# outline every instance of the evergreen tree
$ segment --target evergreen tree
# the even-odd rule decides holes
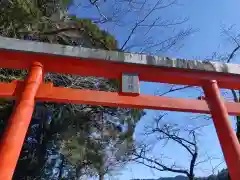
[[[128,161],[130,155],[128,150],[133,144],[133,139],[132,137],[136,123],[145,114],[141,111],[132,109],[114,108],[110,108],[99,106],[78,105],[49,103],[38,103],[28,132],[14,176],[14,179],[44,179],[76,179],[84,175],[91,176],[98,176],[100,180],[108,173]],[[118,50],[117,42],[114,37],[107,32],[102,30],[95,24],[87,19],[80,19],[75,16],[68,15],[67,10],[72,1],[66,0],[5,0],[0,2],[0,35],[13,38],[75,46],[80,46],[110,50]],[[62,86],[74,88],[83,88],[110,91],[118,91],[118,82],[114,80],[107,80],[103,78],[87,77],[53,73],[48,73],[45,77],[45,81],[52,81],[55,86]],[[28,73],[24,70],[20,70],[0,69],[0,80],[6,82],[14,80],[22,80]],[[14,103],[9,101],[2,100],[0,108],[1,126],[1,133],[2,133]]]

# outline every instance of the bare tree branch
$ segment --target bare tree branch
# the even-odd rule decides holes
[[[155,122],[153,126],[147,127],[145,129],[145,135],[149,137],[149,135],[155,135],[156,138],[158,142],[165,140],[169,141],[170,140],[177,143],[180,147],[184,148],[190,155],[191,159],[189,163],[189,168],[186,169],[184,168],[177,167],[175,163],[171,164],[173,165],[168,165],[162,161],[163,157],[159,159],[151,157],[146,152],[144,148],[146,146],[142,146],[135,150],[133,154],[135,158],[134,161],[135,161],[144,165],[150,168],[157,169],[155,170],[162,171],[166,171],[184,174],[188,176],[189,180],[193,180],[195,175],[194,174],[194,170],[197,164],[197,160],[199,151],[197,143],[196,135],[194,130],[189,131],[185,129],[183,130],[188,132],[191,137],[191,140],[187,139],[188,138],[181,137],[180,132],[181,128],[180,130],[177,125],[173,125],[167,124],[164,123],[160,124],[160,120],[162,120],[164,116],[165,115],[160,115],[159,117],[155,119]]]
[[[234,48],[232,52],[230,54],[227,60],[227,64],[228,63],[232,60],[236,53],[240,48],[240,45],[238,45],[238,46]]]
[[[124,50],[125,47],[127,43],[128,43],[132,36],[135,32],[138,27],[144,22],[146,21],[146,20],[153,12],[154,11],[158,9],[166,8],[170,6],[176,2],[174,1],[172,2],[167,5],[159,7],[158,8],[159,4],[163,1],[162,0],[158,0],[153,7],[154,8],[151,8],[149,12],[143,17],[143,19],[135,23],[135,24],[132,29],[127,38],[120,49],[123,50]],[[142,6],[142,9],[145,5],[146,1],[145,1]]]
[[[147,161],[153,164],[156,164],[154,165],[150,165],[146,163],[143,161],[136,160],[136,162],[137,162],[151,168],[153,168],[160,171],[167,171],[171,172],[180,173],[184,174],[189,175],[188,171],[187,170],[183,170],[174,168],[174,166],[170,167],[166,166],[162,164],[157,161],[150,158],[144,157],[137,154],[134,155],[139,159],[142,159]]]
[[[186,89],[191,87],[193,86],[186,86],[175,88],[173,88],[177,85],[174,85],[170,88],[171,89],[167,91],[156,95],[161,96],[163,96],[170,93],[177,91]]]

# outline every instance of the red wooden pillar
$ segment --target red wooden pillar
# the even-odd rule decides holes
[[[0,147],[0,180],[11,180],[18,160],[24,140],[31,120],[32,114],[34,110],[35,100],[35,96],[40,85],[42,81],[43,77],[42,65],[39,63],[34,63],[31,68],[28,76],[25,81],[23,90],[17,99],[15,107],[10,118],[6,129],[1,140]]]
[[[229,120],[228,113],[224,103],[221,97],[219,89],[216,81],[214,80],[213,80],[206,83],[203,88],[205,93],[206,97],[212,116],[213,120],[219,140],[222,148],[226,163],[232,180],[239,180],[240,178],[240,145],[233,129]]]

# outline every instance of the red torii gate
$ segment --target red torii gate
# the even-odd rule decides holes
[[[232,180],[240,180],[240,145],[228,119],[228,114],[235,115],[240,115],[240,104],[236,103],[223,101],[220,95],[219,88],[236,89],[240,89],[240,66],[238,65],[196,61],[189,61],[178,59],[161,58],[161,57],[127,53],[107,51],[51,44],[0,37],[0,68],[28,69],[29,73],[24,82],[16,81],[9,83],[0,83],[0,98],[15,99],[16,101],[14,110],[9,120],[8,125],[1,140],[0,149],[0,180],[11,180],[14,171],[34,109],[35,101],[40,101],[83,104],[124,107],[133,108],[164,110],[212,114],[213,120],[223,152]],[[44,72],[51,72],[101,77],[122,80],[122,88],[121,93],[74,89],[59,87],[55,87],[50,83],[47,84],[43,83]],[[125,83],[126,77],[130,77],[131,83],[135,81],[137,86],[139,80],[145,81],[187,85],[203,87],[207,101],[201,100],[161,97],[140,95],[137,87],[127,86]]]

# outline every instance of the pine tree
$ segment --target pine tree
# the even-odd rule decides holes
[[[89,176],[97,176],[101,179],[110,171],[128,161],[130,155],[128,150],[133,144],[133,131],[138,120],[144,115],[143,111],[119,108],[110,108],[99,106],[77,105],[49,103],[38,103],[27,135],[15,173],[14,179],[32,179],[36,178],[43,179],[74,179],[85,174]],[[118,50],[118,44],[114,37],[107,32],[101,29],[91,21],[87,19],[81,19],[75,16],[70,16],[66,13],[68,7],[72,1],[48,0],[6,0],[0,2],[0,35],[13,38],[75,46],[81,46],[109,50]],[[52,73],[48,73],[45,77],[45,81],[52,81],[55,86],[62,86],[74,88],[83,88],[110,91],[118,91],[118,82],[114,80],[109,80],[102,78],[89,77]],[[6,82],[14,80],[22,80],[28,73],[24,70],[20,70],[0,69],[0,80]],[[9,101],[2,100],[0,108],[1,126],[1,133],[2,133],[14,103]]]

